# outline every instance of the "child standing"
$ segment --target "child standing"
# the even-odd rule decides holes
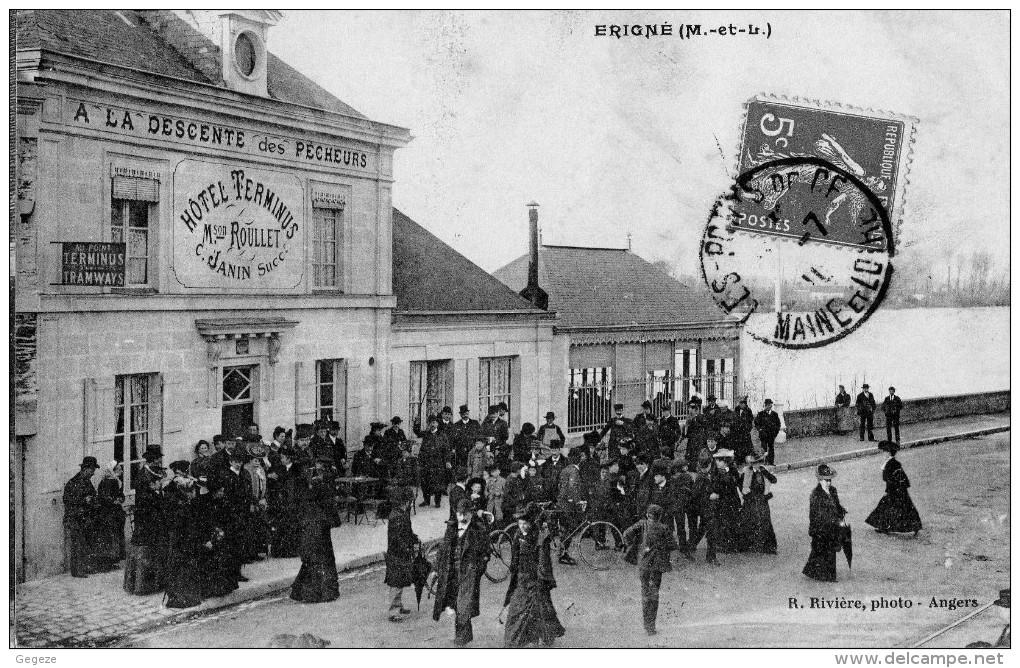
[[[506,480],[502,474],[503,472],[500,466],[490,466],[486,471],[486,488],[488,496],[487,511],[493,514],[496,523],[501,527],[503,519],[502,501]]]

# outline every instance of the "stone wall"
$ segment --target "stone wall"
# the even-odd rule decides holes
[[[1010,390],[1005,391],[931,397],[904,401],[901,416],[901,423],[906,424],[961,416],[1004,412],[1010,409]],[[827,407],[814,409],[804,409],[783,412],[788,438],[848,432],[857,428],[855,408],[841,409]],[[876,396],[879,406],[874,419],[876,432],[885,426],[885,417],[881,410],[882,397]]]

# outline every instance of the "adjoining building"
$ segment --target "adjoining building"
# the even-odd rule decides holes
[[[542,245],[539,249],[533,232],[532,254],[538,261],[537,283],[547,295],[549,309],[558,314],[553,345],[562,358],[558,393],[562,399],[568,432],[575,434],[603,426],[611,415],[614,402],[624,403],[631,414],[639,412],[642,401],[650,399],[657,414],[669,403],[679,415],[685,413],[687,401],[694,395],[704,398],[710,393],[733,406],[734,390],[738,386],[741,323],[722,314],[705,292],[683,284],[627,249]],[[515,291],[528,289],[529,256],[525,254],[493,273]]]
[[[371,420],[448,405],[479,407],[502,400],[511,405],[512,426],[536,417],[548,394],[553,315],[534,308],[392,208],[393,153],[411,140],[409,130],[368,119],[268,52],[268,33],[281,14],[271,11],[17,11],[16,28],[17,83],[15,261],[15,429],[12,451],[15,485],[15,573],[20,581],[63,571],[62,487],[86,455],[124,462],[128,494],[147,445],[161,444],[165,460],[190,459],[197,440],[243,433],[254,423],[267,435],[274,428],[326,418],[340,421],[348,446],[358,447]]]

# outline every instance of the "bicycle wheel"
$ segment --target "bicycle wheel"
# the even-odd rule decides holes
[[[606,570],[624,566],[624,560],[625,546],[622,534],[616,526],[608,522],[598,521],[590,524],[582,533],[578,541],[578,551],[582,561],[590,568],[594,570]]]
[[[512,539],[506,530],[499,529],[491,532],[489,536],[491,555],[485,571],[485,576],[490,582],[499,583],[507,579],[509,572],[512,555]]]

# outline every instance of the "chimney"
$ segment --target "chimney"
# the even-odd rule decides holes
[[[530,256],[529,261],[528,284],[521,292],[521,296],[537,308],[548,311],[548,295],[539,285],[539,248],[538,209],[539,205],[534,201],[527,205],[529,209],[530,237]]]

